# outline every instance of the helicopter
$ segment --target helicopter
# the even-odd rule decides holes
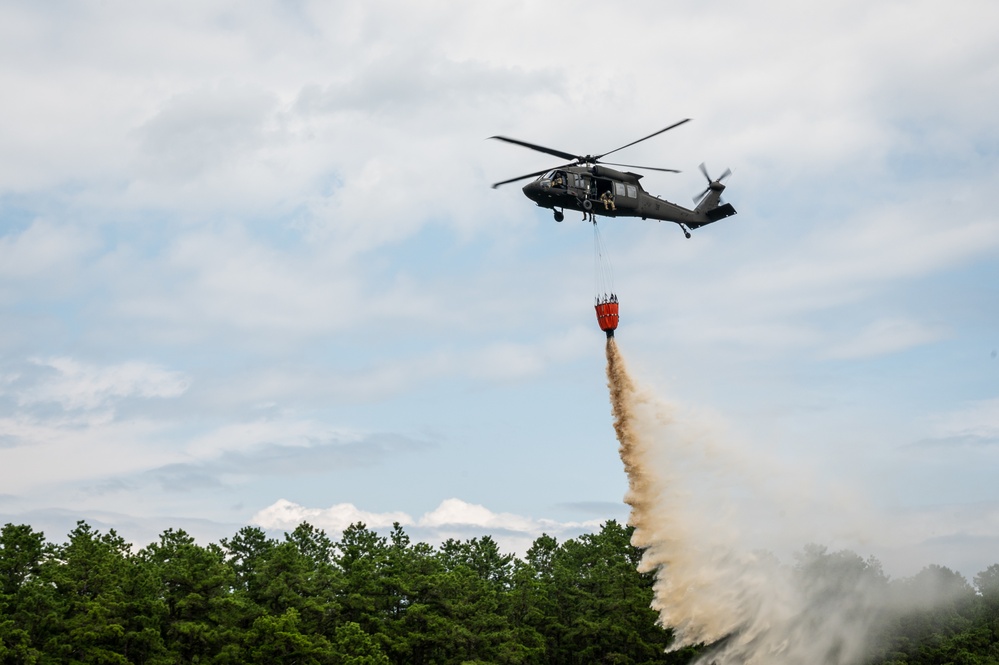
[[[732,173],[729,168],[717,179],[711,178],[703,162],[699,167],[708,182],[707,187],[694,198],[695,208],[689,209],[646,192],[640,182],[642,175],[610,168],[610,166],[678,173],[676,169],[630,165],[602,161],[604,157],[666,132],[688,122],[688,118],[613,150],[597,155],[578,155],[502,136],[489,137],[568,160],[566,164],[494,183],[492,188],[534,177],[534,181],[523,187],[523,193],[540,207],[552,209],[556,222],[563,222],[566,209],[583,212],[583,219],[596,223],[596,215],[611,217],[637,217],[677,223],[687,239],[691,238],[690,229],[695,229],[737,214],[732,204],[721,202],[721,194],[726,186],[721,182]]]

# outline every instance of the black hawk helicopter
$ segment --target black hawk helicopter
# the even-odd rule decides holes
[[[602,158],[668,131],[689,121],[684,119],[652,134],[610,151],[597,155],[577,155],[502,136],[489,137],[569,160],[565,165],[516,177],[493,184],[492,188],[532,177],[538,178],[523,187],[524,194],[539,206],[553,210],[555,221],[563,222],[565,209],[581,211],[585,220],[595,221],[595,215],[614,217],[637,217],[677,223],[689,239],[689,231],[736,214],[733,205],[720,201],[721,194],[725,187],[721,182],[732,173],[728,168],[718,179],[711,179],[703,162],[699,167],[708,182],[707,188],[694,197],[695,208],[688,209],[646,192],[638,181],[644,176],[628,171],[621,171],[607,167],[612,166],[676,173],[680,171],[671,169],[602,162]]]

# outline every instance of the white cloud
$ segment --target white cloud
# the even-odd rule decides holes
[[[931,505],[895,511],[885,517],[877,538],[872,538],[870,543],[883,563],[897,576],[913,575],[931,562],[951,567],[971,579],[974,575],[997,562],[995,554],[999,538],[999,501],[958,504]]]
[[[321,423],[294,420],[285,418],[271,419],[259,418],[251,421],[226,424],[211,431],[192,437],[186,445],[187,452],[195,459],[212,459],[226,452],[249,452],[266,445],[294,448],[310,447],[314,441],[335,439],[349,442],[361,439],[360,434],[326,426]]]
[[[536,531],[538,527],[538,522],[524,517],[508,513],[495,513],[480,505],[471,504],[455,498],[445,500],[434,510],[422,516],[419,521],[419,526],[430,527],[459,526],[475,526],[490,529],[497,529],[526,532]]]
[[[362,522],[371,528],[382,528],[390,526],[395,522],[405,525],[412,524],[413,520],[409,515],[403,512],[374,513],[361,510],[349,503],[336,504],[327,509],[307,508],[283,499],[258,512],[251,518],[251,522],[267,529],[277,529],[292,530],[305,520],[314,526],[333,532],[341,532],[353,523]]]
[[[839,359],[853,359],[888,354],[940,340],[948,335],[949,331],[945,326],[927,324],[901,319],[880,319],[867,326],[852,339],[832,346],[827,352],[827,357]]]
[[[906,203],[860,214],[854,219],[821,225],[804,243],[791,244],[764,261],[753,263],[734,275],[733,292],[747,299],[746,303],[758,308],[761,297],[765,306],[786,311],[817,310],[858,301],[889,284],[931,274],[960,263],[984,256],[999,246],[998,221],[991,219],[961,220],[942,228],[935,218],[919,211],[926,205],[933,205],[935,215],[943,215],[942,206],[925,200],[916,204]]]
[[[931,424],[935,431],[936,437],[942,439],[976,439],[982,441],[994,441],[999,442],[999,397],[991,399],[972,401],[957,409],[948,413],[938,414],[930,418]]]
[[[26,229],[19,233],[0,236],[0,280],[14,280],[23,285],[29,279],[50,279],[54,281],[72,281],[67,276],[78,270],[82,259],[93,252],[98,246],[91,234],[85,230],[73,225],[59,225],[47,219],[35,219]],[[73,284],[61,284],[62,289],[72,288]],[[0,289],[4,283],[0,281]]]
[[[128,397],[151,398],[175,398],[184,393],[190,385],[190,379],[182,373],[165,369],[157,365],[135,361],[105,366],[89,364],[65,356],[33,360],[34,365],[55,371],[41,373],[29,386],[16,390],[14,397],[21,406],[52,402],[58,403],[66,410],[93,410],[111,405],[115,402]]]
[[[161,443],[171,430],[171,425],[148,418],[131,418],[120,422],[107,410],[89,410],[70,414],[66,417],[38,417],[20,413],[0,418],[0,486],[10,493],[39,493],[36,497],[47,505],[70,484],[81,481],[132,473],[176,461],[179,456]]]
[[[502,546],[513,552],[523,555],[535,539],[544,533],[558,537],[571,537],[584,532],[596,531],[604,520],[592,520],[581,522],[560,522],[548,519],[537,519],[509,513],[496,513],[481,505],[469,503],[456,498],[445,500],[435,509],[415,520],[405,512],[374,513],[361,510],[349,503],[338,504],[326,509],[309,508],[281,499],[253,515],[251,522],[266,529],[291,531],[303,521],[332,532],[342,532],[347,526],[360,521],[370,528],[381,529],[397,522],[419,540],[437,544],[449,538],[466,538],[478,535],[490,535]]]
[[[138,174],[143,177],[179,184],[206,177],[212,170],[236,166],[240,161],[259,160],[258,150],[264,147],[268,121],[275,112],[276,100],[272,94],[250,88],[223,87],[193,91],[177,95],[166,101],[155,116],[135,130],[139,140],[139,157]]]
[[[844,421],[841,400],[869,398],[857,386],[910,380],[903,374],[828,377],[829,360],[955,344],[996,326],[989,279],[966,279],[973,266],[995,263],[999,231],[985,195],[996,180],[996,3],[874,3],[852,0],[809,7],[784,0],[748,3],[635,0],[630,31],[607,30],[607,6],[563,3],[254,3],[208,0],[198,4],[114,3],[65,12],[29,2],[0,8],[0,88],[14,92],[0,109],[0,352],[11,359],[0,384],[0,473],[4,490],[76,506],[72,483],[199,476],[218,493],[198,495],[203,504],[259,506],[287,493],[288,477],[322,497],[296,465],[335,469],[389,459],[421,442],[370,443],[381,422],[395,431],[439,431],[462,452],[423,472],[427,490],[389,481],[351,490],[352,505],[428,505],[465,491],[461,478],[491,456],[489,422],[517,422],[500,454],[515,461],[543,450],[546,465],[569,459],[586,487],[519,483],[516,506],[590,500],[622,479],[611,441],[590,292],[589,229],[576,218],[558,226],[511,187],[492,192],[488,183],[555,164],[547,156],[483,140],[499,133],[577,153],[607,151],[686,116],[696,122],[621,153],[621,161],[684,169],[677,177],[647,174],[647,189],[682,202],[705,185],[695,165],[735,169],[726,196],[741,213],[684,239],[676,229],[623,219],[605,223],[623,302],[621,335],[654,373],[709,402],[726,390],[757,426],[804,457],[815,452],[799,440],[834,436],[835,425],[805,432],[763,414],[791,411],[798,400],[820,403],[828,424]],[[286,525],[307,514],[338,526],[359,515],[378,525],[399,516],[429,538],[501,530],[527,540],[540,529],[570,533],[574,526],[507,512],[514,480],[508,470],[476,479],[483,505],[448,500],[424,516],[285,506],[273,523]],[[996,437],[993,405],[962,408],[960,401],[984,379],[951,367],[938,407],[949,415],[921,426],[939,437]],[[869,400],[879,432],[896,431],[918,407],[887,390]],[[978,318],[946,311],[922,287],[950,280]],[[113,497],[165,514],[137,480]],[[579,35],[599,33],[603,48],[579,48]]]

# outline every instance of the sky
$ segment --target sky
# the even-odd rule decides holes
[[[0,3],[0,450],[0,522],[28,523],[58,542],[80,518],[143,545],[168,528],[183,528],[204,541],[217,541],[250,524],[278,534],[305,520],[333,534],[357,520],[379,529],[396,522],[427,542],[489,534],[518,554],[543,532],[565,539],[629,516],[604,375],[604,337],[595,323],[593,229],[571,211],[560,225],[510,185],[493,190],[490,183],[557,165],[558,159],[487,138],[500,134],[578,154],[606,152],[688,117],[692,122],[614,155],[621,161],[679,169],[681,174],[646,172],[645,189],[684,206],[705,186],[699,163],[716,175],[731,167],[724,197],[739,214],[684,236],[672,223],[607,218],[598,223],[622,305],[618,342],[634,378],[697,422],[756,478],[746,496],[772,549],[785,554],[812,541],[880,557],[889,573],[906,576],[933,562],[972,576],[999,559],[999,221],[990,199],[999,183],[999,5],[985,0],[798,3],[788,1],[556,2],[121,2]],[[799,516],[794,528],[779,528],[789,512]]]

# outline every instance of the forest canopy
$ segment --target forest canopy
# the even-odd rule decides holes
[[[305,522],[279,540],[252,526],[216,543],[202,545],[182,530],[167,529],[149,546],[136,550],[112,530],[103,534],[80,521],[64,543],[53,543],[27,525],[6,524],[0,532],[0,663],[279,663],[376,665],[394,663],[433,664],[486,663],[686,663],[711,652],[708,644],[668,653],[673,631],[657,624],[658,613],[651,609],[653,575],[636,572],[642,552],[630,544],[632,529],[611,519],[595,533],[564,541],[542,534],[522,559],[502,552],[490,536],[433,545],[412,541],[398,524],[384,536],[360,523],[348,527],[337,541]],[[800,570],[859,574],[889,595],[909,597],[912,611],[894,616],[880,625],[870,649],[870,663],[999,663],[999,565],[992,565],[969,582],[946,567],[930,566],[911,579],[888,580],[875,560],[810,545],[794,562]],[[944,603],[920,605],[931,587]]]

